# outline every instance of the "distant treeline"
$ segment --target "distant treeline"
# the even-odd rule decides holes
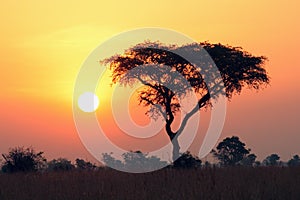
[[[278,154],[272,154],[268,156],[261,162],[256,160],[256,154],[251,153],[251,149],[247,149],[245,144],[236,136],[226,138],[217,145],[216,149],[212,150],[211,153],[215,161],[211,162],[207,161],[204,162],[189,152],[182,153],[180,158],[172,163],[168,163],[155,156],[148,156],[148,154],[140,152],[141,151],[130,152],[123,154],[123,160],[118,160],[114,158],[112,154],[108,154],[106,153],[102,155],[102,160],[105,165],[103,166],[97,166],[96,164],[77,158],[74,163],[65,158],[59,158],[48,161],[44,156],[44,152],[37,152],[31,147],[28,148],[20,147],[11,148],[7,154],[2,154],[3,159],[1,161],[1,172],[6,173],[44,171],[59,171],[82,170],[93,170],[93,171],[106,168],[108,166],[119,169],[126,169],[126,167],[134,168],[146,168],[150,166],[165,166],[168,168],[190,168],[213,167],[240,166],[256,167],[263,166],[300,166],[300,159],[298,155],[294,155],[288,162],[281,162]]]

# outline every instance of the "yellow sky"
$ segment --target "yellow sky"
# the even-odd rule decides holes
[[[227,135],[246,133],[243,137],[259,150],[263,156],[271,151],[271,146],[266,149],[260,142],[256,142],[249,130],[262,130],[270,133],[263,133],[259,141],[266,139],[273,131],[278,138],[279,151],[284,151],[286,157],[296,145],[295,143],[289,150],[284,150],[285,146],[281,144],[282,136],[277,129],[265,124],[271,121],[277,123],[282,120],[273,117],[277,108],[282,112],[289,111],[281,114],[292,119],[283,123],[278,129],[286,130],[294,137],[297,127],[295,117],[299,107],[296,103],[299,98],[299,81],[298,77],[300,63],[298,59],[300,40],[299,13],[300,2],[296,0],[286,2],[270,0],[262,1],[258,0],[250,1],[231,0],[205,1],[156,1],[91,1],[87,2],[79,1],[18,1],[11,1],[1,1],[0,14],[1,33],[0,42],[0,87],[1,119],[5,119],[7,125],[1,125],[1,133],[7,142],[0,151],[6,151],[8,147],[23,144],[21,140],[17,142],[10,138],[12,129],[7,126],[16,126],[13,136],[17,137],[23,134],[22,130],[27,129],[28,138],[32,138],[43,131],[53,142],[56,138],[44,129],[48,126],[42,124],[38,131],[34,126],[25,125],[14,116],[8,117],[7,112],[20,112],[20,116],[32,118],[38,120],[40,115],[48,116],[42,120],[50,119],[52,126],[55,126],[55,113],[71,113],[72,93],[75,80],[81,65],[90,52],[102,42],[120,32],[142,27],[159,27],[173,29],[189,36],[199,41],[219,42],[236,46],[241,46],[250,52],[259,55],[266,55],[269,59],[267,68],[272,78],[271,87],[259,93],[257,97],[264,100],[255,99],[255,108],[258,104],[269,105],[272,100],[274,105],[271,109],[273,113],[267,116],[263,116],[259,121],[269,117],[270,121],[258,125],[256,129],[246,124],[240,128],[235,123],[239,112],[237,108],[257,96],[250,93],[233,100],[232,109],[228,114],[232,119],[226,130],[234,130],[223,134]],[[291,99],[295,108],[291,109],[280,110],[287,98]],[[71,119],[71,114],[67,115],[68,129],[74,131]],[[42,110],[43,107],[54,108],[59,111],[47,110]],[[29,110],[20,110],[24,104]],[[240,132],[235,134],[235,125]],[[40,142],[33,142],[34,147]],[[35,133],[30,136],[30,130]],[[71,137],[77,137],[75,132]],[[49,151],[56,151],[48,147]],[[290,138],[287,142],[294,141]],[[30,140],[25,143],[30,144]]]
[[[16,1],[4,2],[1,8],[1,53],[3,57],[1,67],[7,72],[2,81],[18,88],[19,92],[32,93],[38,93],[39,95],[49,89],[48,95],[59,92],[60,88],[69,91],[80,65],[90,51],[106,39],[117,33],[138,27],[155,26],[174,29],[200,41],[207,40],[214,42],[220,42],[242,46],[252,52],[259,54],[269,54],[274,52],[278,56],[279,47],[294,49],[300,43],[296,39],[299,34],[297,27],[297,1],[291,1],[287,4],[278,3],[273,1],[253,1],[249,2],[233,1],[193,1],[184,3],[180,1],[154,1],[142,3],[142,1],[121,1],[117,3],[113,1],[89,3],[66,1],[53,1],[49,2],[31,1],[22,2]],[[70,92],[60,91],[62,93],[70,96]],[[42,91],[38,90],[42,87],[46,88]]]

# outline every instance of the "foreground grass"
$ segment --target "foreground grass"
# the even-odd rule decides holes
[[[124,173],[109,169],[92,172],[83,171],[38,173],[22,174],[0,174],[0,200],[19,200],[53,199],[57,200],[112,199],[164,199],[168,200],[173,199],[227,199],[234,200],[251,199],[255,200],[260,199],[300,199],[300,168],[250,168],[236,167],[234,168],[213,168],[186,170],[165,169],[151,173],[141,174],[132,174]]]

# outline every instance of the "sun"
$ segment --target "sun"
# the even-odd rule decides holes
[[[78,99],[78,106],[82,111],[87,112],[92,112],[96,111],[99,105],[99,98],[92,92],[86,92],[82,94],[81,94]]]

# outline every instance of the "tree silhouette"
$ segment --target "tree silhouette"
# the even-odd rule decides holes
[[[216,148],[216,151],[214,151],[214,154],[221,164],[222,165],[226,166],[227,165],[231,165],[229,166],[235,165],[242,161],[242,160],[247,158],[247,156],[250,152],[250,149],[246,149],[245,147],[245,143],[241,142],[237,136],[232,136],[230,139],[229,137],[225,138],[222,142],[220,142]],[[253,160],[253,156],[249,156],[252,158]],[[256,156],[254,159],[255,160]]]
[[[183,131],[189,119],[202,108],[210,106],[212,99],[217,99],[219,94],[224,94],[229,100],[235,94],[239,94],[244,86],[250,88],[259,89],[261,85],[269,83],[269,78],[263,66],[266,58],[262,56],[254,56],[240,48],[227,45],[217,44],[213,44],[206,42],[189,44],[181,46],[173,45],[164,45],[158,42],[144,42],[126,50],[123,55],[115,55],[100,62],[103,64],[109,64],[112,71],[112,84],[120,83],[121,86],[131,86],[139,81],[146,86],[139,91],[139,104],[150,107],[146,114],[156,119],[159,114],[164,118],[166,132],[173,145],[173,160],[179,157],[180,147],[178,142],[178,138]],[[178,130],[174,130],[172,126],[173,125],[175,116],[181,109],[179,98],[184,96],[192,91],[197,95],[198,101],[191,110],[185,114]],[[203,48],[207,51],[218,68],[217,72],[204,52]],[[181,56],[184,54],[196,59],[197,63],[191,63]],[[221,80],[218,79],[217,73],[220,73]],[[137,66],[144,66],[139,68]]]
[[[264,159],[263,164],[267,166],[275,166],[279,165],[279,162],[280,156],[276,154],[272,154],[268,156]]]
[[[27,172],[36,171],[39,169],[43,168],[46,163],[46,159],[43,156],[43,152],[35,152],[34,148],[29,147],[29,148],[20,147],[16,147],[11,149],[8,154],[2,154],[2,155],[4,159],[4,163],[2,167],[2,171],[6,173],[23,172]]]
[[[294,155],[292,159],[289,160],[287,164],[289,165],[287,166],[300,166],[300,160],[299,155]]]

